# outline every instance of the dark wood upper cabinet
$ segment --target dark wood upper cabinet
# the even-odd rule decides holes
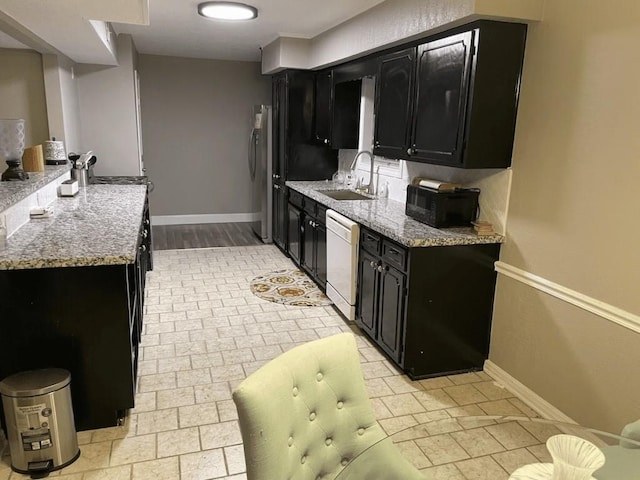
[[[415,112],[413,116],[411,156],[433,160],[457,166],[461,164],[464,134],[464,123],[466,112],[474,32],[471,31],[427,43],[418,47],[418,56],[415,101]]]
[[[329,145],[331,142],[331,130],[333,107],[333,71],[321,72],[316,75],[315,84],[316,107],[315,112],[315,140],[323,144]]]
[[[411,99],[416,51],[414,47],[399,52],[386,55],[381,58],[378,73],[375,112],[376,110],[374,154],[392,158],[404,158],[409,147],[411,118]]]
[[[503,168],[510,167],[527,26],[520,24],[484,20],[435,35],[411,48],[380,56],[377,83],[374,152],[384,156],[462,168]]]
[[[360,79],[336,83],[334,86],[334,100],[332,112],[332,129],[331,144],[333,148],[354,149],[358,147],[359,126],[360,118],[360,109],[362,85],[362,81]]]
[[[357,148],[361,92],[361,79],[336,81],[334,70],[317,72],[315,82],[315,94],[314,139],[316,143],[329,146],[334,149],[347,148]],[[338,76],[344,77],[344,73]]]
[[[449,34],[441,34],[433,39],[418,46],[418,55],[416,65],[411,148],[407,157],[412,160],[463,168],[503,168],[510,167],[526,35],[526,25],[488,21],[480,21],[466,27],[462,27]]]

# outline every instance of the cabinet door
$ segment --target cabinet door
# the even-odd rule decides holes
[[[316,280],[323,288],[326,287],[327,275],[327,248],[326,239],[327,235],[326,230],[326,225],[319,221],[317,221],[315,231],[315,240],[314,244],[315,248],[315,268],[314,268]]]
[[[301,265],[309,274],[313,276],[314,262],[314,243],[315,223],[312,217],[305,215],[303,219],[302,250]]]
[[[356,322],[371,338],[376,339],[376,334],[377,293],[378,277],[377,267],[378,265],[378,259],[364,250],[360,249],[358,263],[358,278],[356,314]]]
[[[440,163],[456,166],[461,164],[462,156],[465,118],[467,105],[474,32],[470,31],[424,44],[418,47],[415,108],[413,116],[411,159],[426,159]]]
[[[317,74],[315,82],[315,139],[322,144],[330,144],[331,134],[331,122],[333,98],[332,92],[333,90],[333,71],[323,72]]]
[[[374,139],[374,154],[393,158],[405,158],[410,145],[409,138],[411,127],[411,108],[413,75],[416,53],[416,48],[411,48],[382,57],[380,61],[376,94],[376,109]]]
[[[273,155],[273,179],[284,179],[286,174],[285,167],[286,169],[287,109],[287,82],[285,76],[276,76],[273,80],[272,98],[273,104],[273,143],[272,147]]]
[[[294,263],[300,265],[301,241],[301,232],[302,228],[301,219],[301,211],[290,203],[288,205],[288,252]]]
[[[380,282],[379,309],[378,320],[379,324],[378,331],[378,343],[396,362],[400,363],[402,336],[402,330],[404,321],[406,276],[394,268],[385,265],[380,276]]]
[[[274,242],[280,249],[285,250],[286,248],[286,234],[287,214],[287,210],[283,188],[280,184],[274,183],[273,188],[273,238]]]

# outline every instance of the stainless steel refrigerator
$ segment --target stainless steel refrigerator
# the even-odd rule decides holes
[[[252,210],[254,217],[252,223],[252,229],[264,243],[272,243],[272,199],[271,195],[272,183],[272,107],[265,105],[257,105],[253,107],[251,135],[249,139],[248,160],[252,184]]]

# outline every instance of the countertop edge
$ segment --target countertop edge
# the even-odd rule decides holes
[[[287,181],[285,185],[295,191],[309,197],[327,207],[376,232],[386,236],[406,247],[413,248],[446,246],[500,244],[504,242],[504,236],[498,234],[490,235],[475,235],[470,228],[462,227],[458,228],[438,229],[419,222],[405,215],[407,222],[418,230],[425,233],[417,238],[408,238],[399,234],[390,227],[363,217],[345,207],[356,202],[375,202],[383,199],[341,201],[335,200],[321,193],[325,190],[343,189],[329,181],[323,182]],[[384,199],[389,204],[397,203],[396,209],[403,203],[392,200]]]

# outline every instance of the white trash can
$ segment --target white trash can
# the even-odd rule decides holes
[[[2,399],[11,458],[11,466],[14,471],[37,478],[45,477],[52,471],[60,469],[74,462],[80,455],[74,421],[70,389],[71,376],[68,371],[56,368],[49,368],[18,373],[10,376],[0,382],[0,392]]]

